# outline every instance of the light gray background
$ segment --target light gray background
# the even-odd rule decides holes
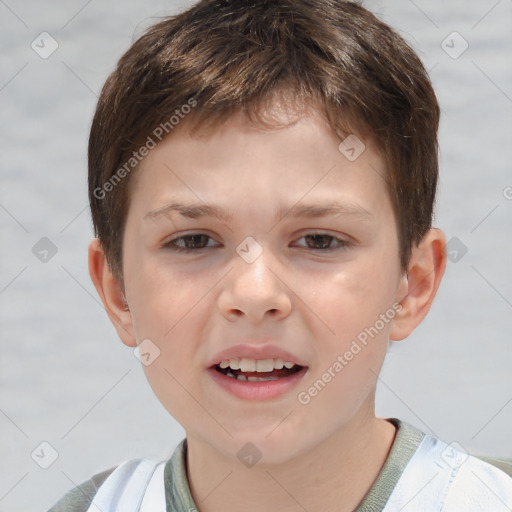
[[[2,229],[0,291],[1,330],[0,417],[1,440],[0,511],[25,512],[45,510],[75,484],[126,459],[137,457],[167,458],[185,433],[155,399],[131,350],[122,345],[97,298],[87,272],[87,246],[92,234],[86,191],[86,148],[89,127],[99,92],[109,72],[135,36],[160,16],[179,11],[186,2],[100,0],[82,1],[0,0],[0,61],[1,157],[0,222]],[[450,238],[457,237],[469,250],[457,263],[450,262],[439,295],[427,319],[409,339],[393,346],[382,373],[378,396],[378,414],[403,419],[449,442],[455,440],[471,452],[512,457],[512,350],[511,346],[512,314],[511,226],[512,197],[512,129],[512,4],[511,0],[454,1],[366,1],[366,5],[400,31],[419,52],[431,74],[443,111],[441,130],[441,180],[436,223]],[[42,31],[48,31],[60,46],[48,59],[43,59],[31,49],[31,43]],[[57,450],[59,458],[45,471],[30,456],[43,440]],[[469,43],[469,47],[457,60],[449,56],[440,45],[455,30]],[[46,264],[38,260],[31,249],[42,237],[49,237],[59,250]],[[36,450],[39,462],[48,461],[52,453],[45,447]],[[459,50],[463,40],[451,37],[445,43]]]

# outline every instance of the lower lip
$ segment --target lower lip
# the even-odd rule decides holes
[[[218,385],[231,394],[239,398],[246,400],[268,400],[277,398],[291,391],[302,380],[308,368],[304,366],[301,370],[289,376],[270,381],[254,382],[246,381],[242,381],[232,377],[228,377],[213,368],[208,369],[212,378]]]

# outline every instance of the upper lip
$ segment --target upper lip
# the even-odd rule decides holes
[[[301,366],[306,366],[304,362],[298,356],[294,355],[278,346],[271,344],[256,345],[252,344],[240,344],[225,349],[215,355],[209,362],[208,367],[212,367],[218,365],[221,361],[237,358],[246,358],[258,360],[273,359],[279,358],[285,361],[289,361]]]

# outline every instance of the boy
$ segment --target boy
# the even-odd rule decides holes
[[[148,380],[163,405],[185,428],[187,435],[168,462],[129,461],[73,490],[52,511],[232,511],[237,510],[428,511],[511,510],[512,480],[498,469],[460,452],[398,420],[376,418],[374,410],[375,388],[389,340],[405,339],[429,312],[446,264],[444,234],[431,226],[437,178],[437,131],[440,109],[421,61],[398,34],[354,2],[309,0],[239,1],[203,0],[182,14],[155,25],[128,49],[103,89],[92,126],[89,147],[89,188],[96,238],[89,248],[90,276],[123,343],[139,349]]]

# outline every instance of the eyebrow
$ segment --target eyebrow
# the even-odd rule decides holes
[[[231,219],[232,215],[233,214],[221,208],[216,206],[204,204],[195,204],[191,203],[187,204],[178,202],[172,202],[148,213],[144,216],[144,220],[152,220],[166,216],[173,212],[177,212],[185,217],[194,219],[206,216],[219,218],[220,220],[227,221]]]
[[[362,220],[369,220],[373,217],[372,213],[361,206],[354,203],[341,203],[337,201],[332,201],[325,204],[311,204],[295,205],[291,207],[287,207],[283,206],[278,209],[276,220],[279,221],[288,216],[295,218],[301,217],[312,218],[316,218],[330,216],[340,216],[358,218]],[[148,213],[144,216],[144,220],[154,220],[168,215],[176,211],[184,217],[195,219],[206,216],[215,217],[225,222],[229,221],[233,217],[233,213],[222,208],[214,205],[172,202]]]
[[[346,203],[344,204],[337,201],[333,201],[326,204],[307,204],[294,206],[294,207],[287,210],[281,209],[279,217],[281,219],[286,216],[316,218],[318,217],[333,216],[358,217],[362,219],[369,219],[373,217],[372,213],[356,203]]]

